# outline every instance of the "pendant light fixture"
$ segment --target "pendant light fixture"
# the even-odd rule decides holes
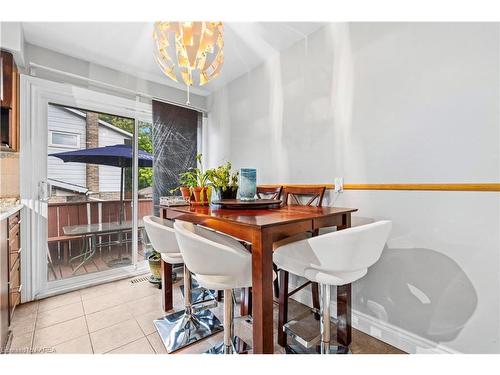
[[[154,26],[154,34],[155,48],[154,55],[156,61],[165,75],[176,82],[183,82],[187,88],[187,104],[189,104],[190,86],[203,86],[219,74],[224,61],[223,48],[223,22],[167,22],[157,21]]]

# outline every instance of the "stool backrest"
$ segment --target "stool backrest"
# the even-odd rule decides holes
[[[174,224],[175,233],[178,241],[180,250],[187,268],[195,274],[205,275],[228,276],[237,276],[241,275],[242,270],[248,268],[251,263],[251,254],[237,241],[229,237],[187,222],[176,220]]]
[[[329,271],[354,271],[368,268],[376,262],[380,257],[391,230],[392,226],[392,221],[379,221],[374,223],[346,229],[310,238],[306,240],[317,258],[318,264],[311,265],[314,268]]]
[[[145,229],[153,247],[157,251],[161,253],[180,253],[179,247],[176,239],[172,221],[159,218],[155,216],[144,216],[143,221]]]

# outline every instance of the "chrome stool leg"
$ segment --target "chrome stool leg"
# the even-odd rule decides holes
[[[191,290],[192,300],[192,304],[196,304],[205,302],[214,301],[216,300],[216,291],[207,289],[199,286],[196,280],[192,280]],[[184,284],[179,286],[182,296],[185,296]]]
[[[232,289],[226,289],[224,292],[224,340],[207,351],[206,354],[243,354],[249,351],[251,347],[239,337],[234,335],[234,301]]]
[[[184,286],[185,294],[184,298],[185,304],[185,309],[166,316],[160,319],[153,321],[168,353],[173,352],[223,330],[223,327],[221,323],[210,310],[206,309],[199,311],[193,310],[191,284],[192,280],[190,271],[184,265]]]
[[[322,354],[328,354],[330,349],[330,336],[331,332],[330,317],[330,297],[331,291],[329,285],[321,284],[321,305],[320,328],[321,335],[320,352]]]
[[[350,352],[348,347],[337,345],[331,345],[331,323],[330,310],[331,292],[330,285],[324,284],[320,284],[321,311],[320,314],[320,338],[321,340],[319,344],[312,347],[305,347],[297,345],[287,345],[285,349],[287,354],[347,354]],[[300,337],[295,337],[296,341],[301,342]],[[284,327],[284,329],[288,327]]]

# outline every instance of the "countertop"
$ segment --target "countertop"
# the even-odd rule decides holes
[[[10,205],[8,206],[0,207],[0,221],[6,219],[17,212],[23,208],[23,204],[18,203],[16,204]]]

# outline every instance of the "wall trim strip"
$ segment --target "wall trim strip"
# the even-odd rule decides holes
[[[432,191],[467,191],[500,192],[500,183],[390,183],[386,184],[344,184],[344,190],[409,190]],[[328,183],[326,184],[281,184],[285,187],[315,187],[326,186],[327,189],[334,189],[334,184]],[[280,186],[280,184],[261,184],[262,187],[269,187]]]

